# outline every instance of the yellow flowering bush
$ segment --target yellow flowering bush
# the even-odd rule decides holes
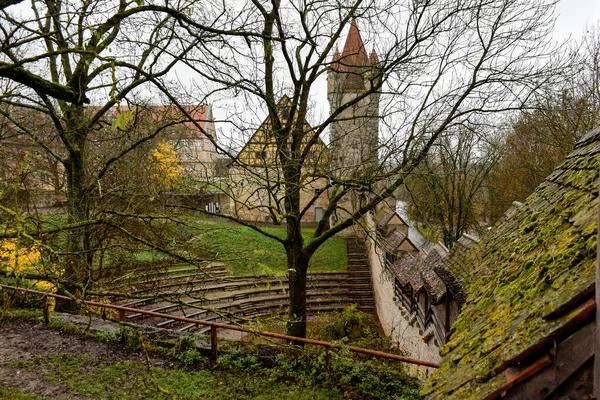
[[[17,239],[8,239],[0,242],[0,264],[4,269],[17,275],[29,273],[42,275],[47,272],[42,269],[42,254],[39,246],[24,247],[19,245]],[[56,288],[51,282],[40,280],[33,283],[33,287],[40,290],[48,292],[54,292]],[[54,306],[54,299],[50,299],[49,305],[52,310]]]
[[[179,184],[183,174],[183,171],[180,165],[175,149],[169,143],[163,142],[157,145],[151,152],[153,159],[155,162],[155,172],[152,176],[157,179],[167,188],[173,188]]]

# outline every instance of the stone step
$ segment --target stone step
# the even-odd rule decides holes
[[[234,277],[228,276],[203,279],[203,275],[195,279],[193,274],[186,275],[186,271],[161,282],[164,286],[152,289],[168,293],[165,289],[170,289],[172,295],[176,295],[194,307],[183,307],[158,298],[131,300],[127,304],[175,315],[185,315],[189,318],[212,321],[228,321],[219,314],[224,313],[232,320],[285,313],[288,305],[288,283],[286,277],[277,278],[261,276],[257,277]],[[307,289],[307,305],[309,314],[342,310],[349,304],[357,304],[357,309],[368,312],[375,312],[375,304],[373,299],[371,273],[365,246],[358,242],[350,240],[347,243],[348,265],[348,273],[309,274]],[[188,324],[172,320],[149,318],[143,315],[129,314],[128,319],[139,319],[145,324],[158,325],[165,328],[202,333],[210,329],[192,324]],[[197,309],[200,306],[209,308],[215,311]],[[147,290],[140,287],[140,291]]]

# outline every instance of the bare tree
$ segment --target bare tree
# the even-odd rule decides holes
[[[66,195],[68,223],[60,229],[67,233],[65,250],[57,253],[64,268],[61,291],[79,297],[86,291],[91,281],[91,268],[95,251],[91,227],[102,222],[126,234],[121,220],[109,221],[106,208],[93,207],[102,196],[102,181],[110,182],[116,168],[139,149],[166,129],[188,120],[187,115],[179,114],[157,119],[161,122],[139,129],[147,105],[159,98],[173,78],[170,73],[181,58],[193,48],[219,38],[226,28],[228,34],[235,35],[230,19],[236,20],[232,14],[224,15],[219,9],[200,10],[190,1],[170,2],[169,6],[150,2],[122,1],[99,1],[89,2],[50,0],[32,2],[30,9],[2,4],[0,76],[12,81],[1,97],[1,113],[13,132],[18,132],[57,161],[66,175]],[[21,236],[27,233],[18,212],[4,208],[16,224],[4,236]],[[75,303],[59,303],[57,309],[72,307]],[[188,26],[194,26],[194,37],[187,34]],[[40,125],[52,127],[40,132]]]
[[[20,123],[6,107],[3,115],[61,163],[66,171],[69,232],[65,254],[65,291],[75,294],[83,292],[89,279],[91,261],[90,226],[100,221],[90,210],[93,195],[100,190],[99,183],[121,160],[166,127],[161,126],[134,140],[115,141],[112,155],[92,162],[88,148],[105,114],[117,104],[135,104],[146,89],[162,95],[166,101],[179,104],[182,120],[194,121],[179,90],[169,85],[169,73],[180,60],[202,81],[193,94],[201,100],[238,103],[222,120],[232,124],[232,131],[242,133],[252,126],[246,118],[257,110],[266,110],[266,120],[246,153],[233,154],[213,137],[214,144],[232,159],[232,181],[222,182],[232,194],[242,185],[250,194],[245,201],[236,196],[231,218],[281,242],[288,256],[290,291],[289,334],[306,335],[306,280],[309,261],[319,246],[329,238],[346,230],[384,199],[391,195],[425,158],[440,136],[455,126],[496,113],[517,109],[551,76],[550,50],[544,40],[552,26],[553,3],[540,0],[379,1],[371,0],[285,2],[252,0],[243,4],[180,2],[166,5],[109,0],[96,2],[45,1],[33,3],[30,14],[17,13],[9,6],[3,8],[1,76],[32,89],[4,92],[2,100],[7,107],[25,107],[48,116],[61,143],[57,151],[38,137],[35,130]],[[276,223],[286,222],[286,237],[277,237],[244,216],[242,210],[257,210]],[[330,111],[315,110],[311,98],[326,75],[328,79]],[[303,223],[310,217],[317,221],[314,237],[305,242],[300,231]],[[368,53],[358,27],[366,31],[376,51]],[[347,31],[351,31],[342,52],[335,52],[335,46]],[[87,99],[98,107],[83,107]],[[132,114],[124,113],[119,125]],[[128,130],[116,129],[125,136]]]
[[[221,119],[231,123],[231,130],[242,136],[251,125],[247,118],[258,110],[266,110],[266,119],[238,156],[220,146],[232,159],[230,189],[235,202],[230,218],[255,229],[281,243],[286,249],[289,269],[290,295],[288,333],[299,336],[306,335],[306,279],[309,260],[321,244],[355,224],[379,203],[393,193],[426,157],[439,138],[451,129],[476,117],[485,118],[496,113],[518,109],[553,73],[545,38],[552,27],[553,2],[510,0],[474,1],[309,1],[295,3],[252,1],[244,5],[241,15],[257,35],[231,38],[226,46],[203,46],[199,52],[187,54],[186,63],[204,80],[201,92],[216,90],[212,98],[248,105],[228,108],[233,112]],[[328,79],[330,110],[315,109],[312,101],[316,89],[326,75]],[[286,237],[277,237],[256,223],[266,217],[273,223],[286,222]],[[317,221],[313,237],[309,241],[302,240],[302,223],[313,218]],[[366,31],[375,51],[368,53],[358,27]],[[336,51],[336,45],[349,30],[348,38],[342,52]]]
[[[405,188],[409,214],[413,220],[426,226],[436,234],[436,239],[441,239],[446,246],[451,249],[454,243],[465,233],[471,231],[480,233],[480,222],[485,222],[485,191],[490,173],[500,158],[501,148],[488,137],[484,138],[479,133],[462,126],[455,134],[444,135],[432,148],[428,155],[406,180]]]
[[[580,43],[574,43],[571,52],[572,64],[556,75],[559,82],[540,90],[529,103],[526,108],[510,119],[511,123],[506,136],[502,158],[493,172],[489,184],[489,204],[492,222],[496,221],[514,201],[524,201],[552,171],[573,149],[576,142],[586,133],[600,124],[600,93],[598,89],[600,81],[600,31],[597,26],[589,29]]]

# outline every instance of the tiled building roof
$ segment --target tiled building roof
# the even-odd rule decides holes
[[[395,262],[392,266],[392,270],[402,285],[410,284],[414,292],[418,292],[422,290],[426,290],[428,295],[435,304],[442,300],[446,291],[446,287],[444,281],[440,278],[435,270],[437,268],[445,268],[443,256],[434,248],[426,255],[422,253],[414,255],[410,254],[405,255]]]
[[[445,259],[445,264],[447,268],[452,274],[454,276],[461,280],[469,278],[470,270],[466,260],[468,252],[477,244],[477,241],[463,234],[460,239],[453,244],[452,250]]]
[[[444,267],[444,261],[442,256],[435,247],[427,255],[420,265],[420,273],[424,280],[426,289],[435,304],[441,300],[446,292],[446,288],[445,284],[436,271],[435,268],[439,268]]]
[[[424,288],[425,283],[420,273],[421,265],[423,262],[423,258],[419,256],[414,256],[408,255],[399,259],[392,265],[392,269],[402,285],[410,284],[415,292],[418,292]]]
[[[104,113],[104,118],[116,118],[124,112],[129,111],[138,118],[145,118],[149,121],[168,123],[173,123],[173,136],[180,138],[187,138],[194,139],[201,138],[205,135],[197,128],[199,127],[206,132],[209,130],[208,125],[213,122],[212,111],[210,105],[200,104],[195,105],[183,105],[182,108],[185,113],[173,104],[168,106],[160,105],[113,106]],[[91,115],[101,111],[104,107],[96,106],[86,106],[86,112]],[[189,115],[194,122],[190,121],[185,112]]]
[[[384,237],[381,238],[381,244],[385,251],[389,253],[396,253],[403,241],[407,240],[407,237],[403,233],[396,229],[394,229],[388,234]]]
[[[392,218],[396,215],[395,211],[391,209],[386,207],[386,208],[382,210],[378,213],[375,220],[377,227],[378,228],[382,229],[381,228],[385,227]]]
[[[422,391],[430,399],[494,399],[553,362],[549,354],[558,342],[559,349],[562,341],[579,328],[581,322],[589,318],[594,308],[592,296],[595,278],[598,184],[600,165],[600,127],[586,134],[567,158],[538,188],[514,214],[489,233],[466,257],[473,270],[463,277],[469,295],[461,314],[453,327],[453,333],[442,351],[443,359],[440,368],[431,377]]]

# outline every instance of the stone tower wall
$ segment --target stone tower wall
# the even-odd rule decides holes
[[[335,175],[341,178],[348,178],[359,177],[361,173],[367,173],[368,167],[372,166],[377,163],[377,151],[379,124],[379,94],[375,93],[365,97],[344,110],[330,126],[330,136],[332,160],[332,167]],[[330,71],[328,77],[328,97],[330,105],[332,111],[354,100],[364,91],[346,88],[348,79],[360,78],[354,73]]]

